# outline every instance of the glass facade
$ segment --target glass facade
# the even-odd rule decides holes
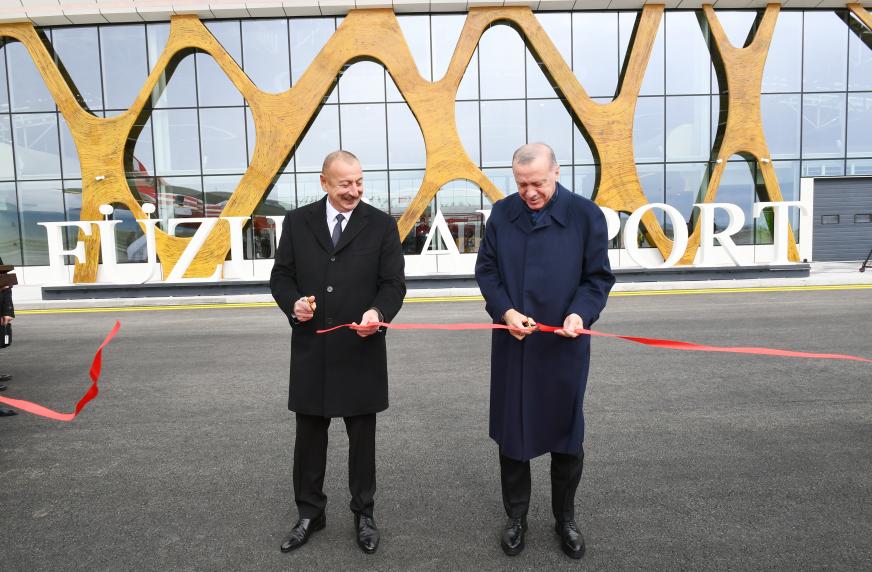
[[[798,198],[800,176],[872,174],[872,43],[869,32],[844,10],[781,11],[763,75],[761,106],[766,137],[784,199]],[[155,203],[160,219],[217,216],[247,169],[256,142],[250,109],[210,55],[184,52],[160,80],[127,145],[127,183],[140,201]],[[356,153],[363,163],[367,200],[398,218],[414,197],[424,177],[425,149],[420,129],[389,74],[378,62],[360,61],[347,67],[275,180],[246,231],[247,256],[267,259],[274,255],[270,218],[323,197],[318,178],[324,154],[340,147]],[[564,185],[590,198],[597,180],[597,159],[557,93],[514,28],[498,24],[485,31],[461,83],[456,102],[457,128],[469,156],[504,193],[516,192],[510,168],[513,149],[528,141],[546,141],[555,148]],[[721,90],[698,11],[665,11],[647,67],[635,114],[634,151],[640,180],[647,199],[674,205],[687,219],[711,171],[712,146],[721,120]],[[36,222],[78,220],[81,197],[81,171],[72,137],[24,46],[11,40],[0,48],[0,255],[7,264],[46,265],[46,233]],[[40,31],[83,106],[99,117],[121,114],[132,103],[167,42],[169,23],[50,27]],[[276,93],[294,86],[343,18],[208,20],[205,25],[260,89]],[[589,95],[604,103],[614,98],[639,12],[587,11],[570,13],[540,13],[536,16]],[[480,210],[489,204],[476,185],[455,180],[442,189],[403,244],[407,254],[418,254],[437,210],[444,214],[461,252],[475,252],[482,232]],[[466,14],[398,15],[399,22],[420,74],[431,81],[445,75]],[[738,204],[746,213],[746,229],[735,238],[739,244],[770,243],[772,238],[764,222],[755,226],[751,211],[760,177],[755,166],[733,156],[724,174],[717,200]],[[145,260],[142,235],[128,210],[119,207],[118,258],[120,262]],[[732,43],[742,46],[755,24],[756,11],[722,10],[717,13]],[[196,225],[181,225],[177,234],[190,234]]]

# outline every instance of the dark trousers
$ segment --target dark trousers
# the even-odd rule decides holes
[[[293,479],[295,498],[300,518],[315,518],[324,513],[327,498],[323,491],[328,440],[328,429],[332,419],[296,413],[296,436],[294,454]],[[375,471],[375,442],[376,414],[370,414],[344,418],[349,444],[348,472],[351,497],[350,509],[355,513],[373,517],[374,496],[376,488]]]
[[[563,522],[575,519],[574,503],[576,492],[582,475],[584,455],[583,447],[578,455],[551,453],[551,471],[552,511],[556,521]],[[526,516],[529,507],[531,492],[531,483],[530,462],[512,459],[500,454],[501,483],[504,506],[507,514],[510,518],[521,518]]]

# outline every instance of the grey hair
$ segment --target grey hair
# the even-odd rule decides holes
[[[548,153],[552,167],[557,167],[558,163],[553,149],[545,143],[537,142],[523,145],[516,150],[513,155],[512,163],[522,165],[528,164],[539,157],[544,153]]]
[[[352,153],[344,150],[336,150],[327,155],[324,160],[321,173],[326,175],[327,171],[334,162],[339,159],[349,163],[354,162],[360,163],[359,159]]]

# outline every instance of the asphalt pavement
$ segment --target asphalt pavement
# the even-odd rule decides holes
[[[389,332],[391,407],[378,417],[376,519],[383,533],[378,553],[367,557],[355,546],[346,480],[347,441],[341,419],[331,424],[327,474],[327,528],[296,553],[282,554],[277,547],[296,518],[291,483],[293,416],[286,408],[290,329],[275,307],[21,315],[16,322],[14,347],[0,351],[0,369],[15,375],[5,394],[69,412],[88,385],[87,372],[94,350],[117,319],[122,331],[106,352],[100,396],[71,424],[25,415],[0,419],[0,570],[531,570],[535,569],[640,570],[870,570],[872,559],[872,364],[658,350],[618,340],[595,339],[585,408],[587,423],[585,471],[577,499],[578,520],[589,551],[580,563],[561,554],[551,522],[547,457],[533,461],[533,494],[526,551],[512,559],[501,553],[498,538],[503,521],[496,446],[488,437],[489,334],[485,332]],[[721,345],[764,346],[815,352],[839,352],[872,358],[872,290],[850,290],[613,297],[596,328],[603,331]],[[481,301],[407,303],[397,322],[486,322]]]

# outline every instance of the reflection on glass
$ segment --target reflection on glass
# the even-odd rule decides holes
[[[480,86],[482,99],[496,99],[523,98],[525,94],[525,77],[524,56],[526,48],[518,32],[506,25],[497,25],[488,29],[482,36],[478,48],[480,60]]]
[[[214,59],[209,54],[196,53],[196,62],[199,106],[231,106],[243,104],[243,97]],[[205,23],[209,30],[222,46],[239,65],[242,61],[240,27],[239,23],[235,21],[213,21]]]
[[[799,161],[774,161],[773,164],[783,200],[788,201],[794,201],[799,200],[800,170]],[[773,244],[773,238],[774,222],[772,208],[765,208],[755,222],[756,233],[756,244]],[[799,237],[799,210],[795,208],[790,208],[788,218],[797,241]]]
[[[710,80],[711,60],[709,51],[706,43],[707,39],[694,12],[665,12],[665,52],[667,64],[666,71],[666,94],[710,94]]]
[[[650,55],[640,91],[640,95],[664,95],[664,69],[665,61],[664,38],[664,21],[661,20]],[[626,60],[626,56],[630,41],[636,24],[638,12],[622,12],[619,16],[620,31],[619,46],[619,62],[622,67]]]
[[[581,84],[591,97],[610,97],[615,94],[620,66],[618,58],[618,13],[577,12],[572,14],[573,71]]]
[[[834,91],[845,90],[846,86],[848,28],[842,18],[833,11],[804,11],[805,20],[803,54],[803,90],[808,91]]]
[[[197,92],[195,80],[194,54],[183,55],[177,54],[170,62],[159,78],[152,93],[151,103],[154,108],[179,107],[195,107],[197,103]],[[153,69],[165,48],[169,35],[169,23],[147,24],[147,37],[149,68]]]
[[[511,168],[492,168],[482,170],[486,177],[488,177],[491,181],[505,196],[517,192],[517,185]],[[509,160],[511,160],[511,156],[510,154]]]
[[[751,32],[752,26],[758,13],[754,11],[724,10],[718,10],[717,16],[731,44],[738,48],[745,46],[747,40],[752,36]]]
[[[482,101],[480,105],[482,149],[482,165],[486,167],[491,166],[510,165],[513,152],[526,141],[525,126],[525,101]]]
[[[63,116],[58,114],[59,121],[62,164],[63,178],[77,178],[81,177],[81,168],[78,153],[71,133],[69,129],[68,125]]]
[[[593,154],[592,147],[579,129],[577,125],[573,125],[574,162],[578,164],[592,164],[596,162],[596,160]]]
[[[430,48],[430,15],[399,15],[397,18],[406,43],[409,47],[419,73],[423,79],[432,80]],[[403,101],[403,97],[387,73],[387,101]]]
[[[423,137],[419,126],[407,103],[390,103],[387,107],[389,153],[390,165],[392,169],[424,168],[426,163],[426,155]]]
[[[320,172],[324,158],[327,154],[340,148],[338,107],[334,105],[325,105],[320,110],[313,123],[296,149],[295,156],[296,167],[298,171],[315,171]],[[301,201],[300,206],[307,204]],[[300,188],[298,179],[298,192]]]
[[[369,61],[361,61],[346,68],[339,79],[338,88],[340,103],[362,103],[381,102],[385,101],[385,73],[384,68],[381,64]]]
[[[387,171],[364,171],[364,193],[365,201],[372,206],[387,213],[389,209],[388,176]]]
[[[44,266],[49,264],[46,228],[37,224],[41,222],[60,222],[65,220],[65,215],[61,185],[61,181],[36,181],[34,182],[18,182],[18,189],[19,205],[22,225],[21,226],[23,253],[23,264],[30,266]]]
[[[851,14],[850,19],[848,72],[849,84],[849,90],[872,90],[872,48],[872,32]]]
[[[872,159],[851,159],[846,162],[846,174],[850,176],[859,175],[872,175]]]
[[[685,97],[666,97],[666,161],[696,161],[709,159],[710,151],[710,121],[709,96],[689,96]]]
[[[154,157],[152,139],[152,128],[150,116],[143,124],[141,116],[136,121],[132,130],[128,135],[125,152],[125,162],[126,172],[128,176],[144,176],[154,174]]]
[[[594,165],[576,165],[574,168],[574,187],[570,190],[587,198],[592,200],[595,188],[597,175],[597,167]]]
[[[152,114],[151,120],[153,125],[156,169],[158,175],[175,175],[198,174],[200,170],[200,143],[198,130],[197,111],[192,109],[181,109],[177,110],[155,110]]]
[[[331,37],[335,30],[334,18],[308,18],[304,19],[289,19],[291,47],[291,65],[293,84],[298,81],[318,53]]]
[[[847,157],[872,156],[872,94],[866,93],[853,93],[848,95],[847,149]]]
[[[633,139],[636,162],[662,162],[664,158],[664,137],[663,133],[664,117],[664,97],[645,97],[638,100],[635,113]]]
[[[802,145],[802,154],[804,158],[831,158],[844,156],[845,150],[845,94],[805,94],[803,98]]]
[[[573,127],[573,122],[562,101],[555,99],[546,100],[527,100],[527,119],[528,125],[527,138],[528,142],[543,142],[548,144],[553,148],[559,163],[571,163],[573,155],[572,147]]]
[[[0,183],[0,256],[5,264],[14,265],[20,265],[22,261],[20,228],[18,218],[18,205],[15,184],[11,182]]]
[[[147,203],[157,205],[157,185],[155,177],[128,177],[127,183],[130,190],[135,199],[141,204]]]
[[[200,132],[202,151],[203,172],[207,174],[242,172],[246,167],[246,143],[244,117],[244,109],[240,108],[201,109],[199,113],[200,119]]]
[[[158,193],[157,214],[162,221],[162,229],[167,230],[167,220],[174,218],[179,219],[205,217],[205,206],[203,198],[202,183],[200,177],[160,177],[157,179],[158,185]],[[180,224],[175,231],[175,236],[190,237],[196,230],[199,224]]]
[[[58,134],[57,115],[53,113],[46,114],[29,114],[12,116],[15,162],[19,179],[58,178],[61,176]]]
[[[273,93],[285,91],[290,88],[290,66],[288,45],[288,24],[286,19],[263,20],[253,19],[242,21],[242,35],[244,70],[249,77],[259,89]]]
[[[637,170],[643,191],[649,203],[661,203],[665,201],[664,180],[664,166],[661,164],[638,165]]]
[[[298,208],[322,199],[325,195],[320,182],[320,173],[297,173],[296,178],[297,202]]]
[[[252,220],[253,242],[255,258],[260,259],[267,259],[274,258],[276,245],[276,230],[275,223],[266,216],[284,216],[296,207],[295,177],[291,174],[282,174],[274,181],[265,198],[256,209]]]
[[[9,104],[9,95],[7,85],[6,46],[7,44],[0,44],[0,112],[7,113],[10,111]]]
[[[482,193],[478,186],[466,180],[455,180],[448,183],[441,188],[436,196],[437,210],[442,212],[459,252],[464,253],[476,253],[482,237],[483,227],[482,215],[476,211],[482,209]],[[444,246],[437,243],[436,249],[440,249]],[[442,242],[440,237],[439,239],[432,242]]]
[[[568,66],[572,66],[572,19],[561,13],[540,13],[534,15],[549,37]],[[555,97],[556,93],[554,88],[543,72],[534,56],[527,49],[526,54],[526,69],[527,97]]]
[[[13,155],[12,136],[10,117],[7,115],[0,115],[0,179],[5,180],[14,180],[15,176],[15,168]]]
[[[761,110],[763,127],[767,145],[773,159],[785,159],[798,158],[800,153],[800,97],[797,93],[789,95],[761,95]]]
[[[52,47],[54,51],[56,62],[63,66],[74,86],[74,93],[77,93],[79,101],[92,110],[101,110],[103,106],[100,71],[96,64],[99,60],[98,29],[92,26],[60,27],[52,29]]]
[[[392,171],[390,174],[390,195],[389,210],[390,214],[396,218],[402,215],[409,206],[419,190],[424,178],[425,171]]]
[[[223,210],[233,193],[238,188],[242,175],[213,176],[205,176],[203,179],[203,188],[205,199],[205,216],[210,217],[220,217]]]
[[[6,44],[5,48],[8,65],[8,71],[12,111],[19,112],[52,111],[56,108],[50,93],[24,45],[15,40]]]
[[[474,164],[478,165],[480,161],[479,113],[479,104],[476,102],[457,102],[455,108],[457,127],[460,138],[466,152]]]
[[[694,213],[693,205],[696,203],[708,184],[707,175],[708,163],[681,163],[679,164],[667,164],[665,175],[666,184],[665,191],[665,203],[674,207],[681,213],[685,221],[691,222],[691,217]],[[665,215],[663,224],[665,232],[670,239],[674,237],[671,219]]]
[[[841,160],[815,160],[811,161],[802,161],[802,177],[842,176],[845,175],[845,162]]]
[[[718,202],[730,203],[738,206],[742,209],[745,219],[743,228],[732,237],[737,245],[753,244],[754,221],[752,217],[752,206],[755,201],[756,191],[755,185],[756,173],[756,166],[743,160],[730,160],[724,170],[717,195]],[[723,209],[716,209],[714,220],[716,233],[726,229],[728,221],[727,215]]]
[[[79,178],[78,180],[66,180],[62,182],[65,216],[67,221],[79,221],[81,218],[82,192],[82,183]],[[64,233],[64,245],[65,249],[70,249],[74,248],[79,236],[79,229],[75,228],[67,227]],[[67,257],[67,264],[74,264],[75,262],[72,257]]]
[[[125,110],[132,104],[146,80],[149,68],[146,56],[145,25],[103,26],[99,27],[104,96],[104,102],[106,110],[119,110],[106,115],[115,115]]]
[[[802,56],[802,38],[803,12],[782,11],[778,17],[764,69],[762,88],[762,92],[783,92],[800,91]]]
[[[385,104],[353,104],[355,105],[341,105],[340,110],[341,139],[343,148],[355,154],[359,159],[364,169],[387,169],[387,148],[385,122]]]
[[[466,19],[466,15],[435,15],[431,16],[431,28],[433,79],[440,80],[446,73]],[[478,49],[476,49],[464,74],[457,96],[458,100],[478,98]]]

